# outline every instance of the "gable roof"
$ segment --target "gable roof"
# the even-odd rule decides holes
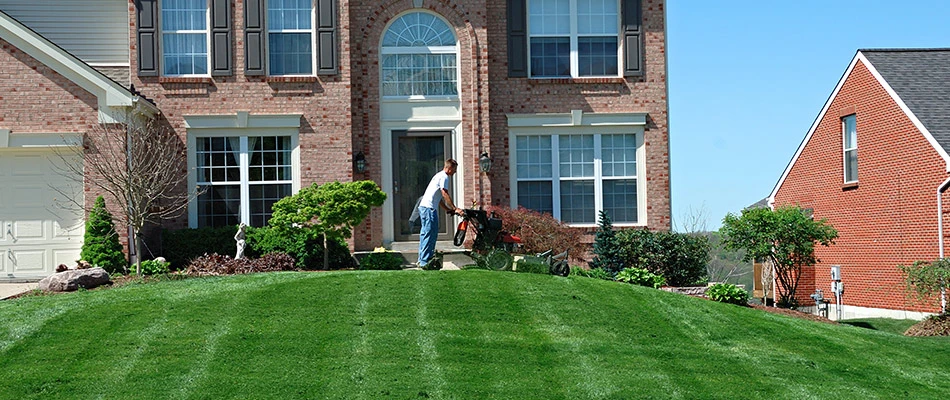
[[[947,171],[950,172],[950,48],[938,49],[859,49],[842,76],[767,199],[769,205],[774,204],[775,196],[838,93],[858,62],[863,64],[945,161]]]
[[[154,105],[108,77],[2,11],[0,11],[0,38],[42,63],[97,97],[100,122],[118,122],[117,117],[122,118],[124,108],[129,107],[144,106],[144,111],[154,115],[158,110]]]
[[[950,153],[950,49],[938,49],[896,50],[859,50],[868,60],[943,148]]]

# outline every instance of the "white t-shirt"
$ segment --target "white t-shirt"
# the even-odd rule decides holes
[[[434,209],[438,209],[438,205],[442,198],[441,189],[448,189],[449,177],[444,170],[442,170],[433,176],[428,185],[426,190],[423,195],[420,204],[422,206]]]

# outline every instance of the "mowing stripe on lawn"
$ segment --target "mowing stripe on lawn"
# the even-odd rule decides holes
[[[428,320],[425,289],[431,279],[418,279],[415,285],[415,297],[413,303],[417,305],[416,318],[416,323],[421,331],[416,341],[421,351],[423,360],[425,363],[422,368],[424,373],[431,381],[434,387],[429,395],[436,398],[444,398],[443,388],[446,384],[441,370],[438,350],[435,343],[437,332],[432,331]],[[422,278],[427,278],[431,275],[427,275]]]

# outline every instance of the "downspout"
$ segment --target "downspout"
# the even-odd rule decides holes
[[[937,195],[938,230],[939,258],[942,259],[945,257],[944,246],[943,211],[942,206],[942,194],[950,185],[950,178],[948,178],[938,186],[936,195]],[[942,286],[940,295],[941,299],[941,311],[947,311],[946,289]]]

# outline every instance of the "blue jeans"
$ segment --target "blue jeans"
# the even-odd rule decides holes
[[[417,265],[421,267],[426,265],[434,256],[439,227],[438,214],[435,209],[422,206],[418,208],[420,218],[422,225],[420,233],[420,240]]]

